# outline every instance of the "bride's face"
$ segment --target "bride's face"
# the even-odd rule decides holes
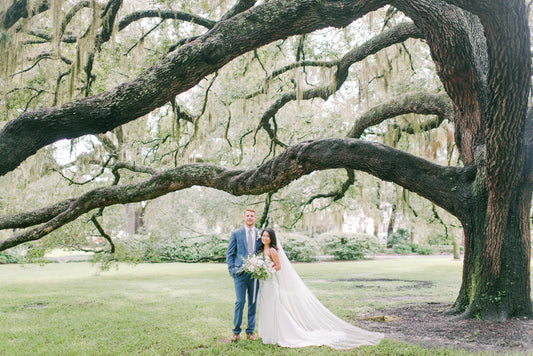
[[[261,238],[263,245],[269,245],[271,241],[269,234],[267,231],[264,231],[262,234]]]

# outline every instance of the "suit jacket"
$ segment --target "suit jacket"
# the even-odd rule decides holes
[[[248,248],[246,238],[246,230],[244,226],[239,229],[233,231],[231,235],[227,251],[226,259],[230,275],[235,276],[239,268],[241,268],[243,261],[248,255]],[[260,245],[259,238],[260,230],[254,227],[254,237],[255,241],[254,252],[255,254]]]

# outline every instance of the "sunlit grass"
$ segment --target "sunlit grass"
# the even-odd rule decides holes
[[[103,272],[90,263],[71,263],[67,264],[30,265],[23,267],[16,265],[0,265],[0,355],[218,355],[248,355],[252,354],[285,355],[338,355],[339,351],[326,348],[286,349],[257,342],[242,341],[236,344],[229,342],[232,325],[234,298],[233,283],[224,264],[165,264],[119,265],[117,269]],[[377,312],[380,308],[425,302],[454,302],[460,283],[461,263],[449,257],[427,257],[380,260],[307,264],[295,264],[295,268],[320,300],[337,315],[353,323],[357,323],[356,314]],[[343,354],[366,355],[459,355],[468,353],[429,349],[385,339],[380,345],[347,351]]]

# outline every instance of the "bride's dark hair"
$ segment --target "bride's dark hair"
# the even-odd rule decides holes
[[[271,241],[269,246],[275,249],[278,250],[277,244],[277,240],[275,232],[272,228],[265,228],[261,233],[261,237],[265,231],[268,232]],[[260,239],[260,244],[258,248],[258,253],[261,252],[263,252],[264,248],[264,243],[263,245],[262,239]]]

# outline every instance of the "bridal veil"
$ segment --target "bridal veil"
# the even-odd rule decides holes
[[[284,252],[279,243],[278,250],[281,268],[273,278],[263,281],[260,291],[258,333],[265,343],[277,344],[287,347],[299,347],[315,345],[323,345],[338,349],[347,349],[365,345],[376,345],[382,340],[383,334],[361,329],[344,321],[332,313],[318,300],[301,279]]]

